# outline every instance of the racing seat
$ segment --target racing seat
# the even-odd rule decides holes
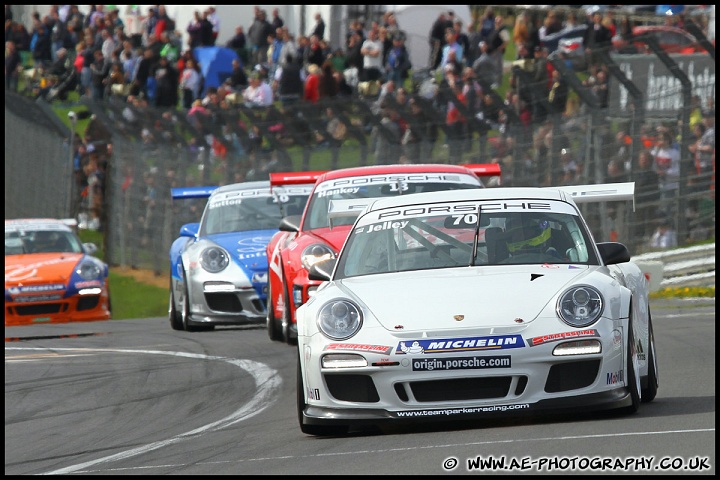
[[[302,215],[303,211],[303,207],[302,207],[298,205],[290,204],[285,207],[285,214],[286,216],[297,215]]]
[[[507,245],[507,240],[505,234],[501,228],[497,227],[490,227],[485,230],[485,239],[488,257],[488,264],[494,264],[503,261],[509,257],[509,253]]]
[[[72,248],[66,237],[62,234],[54,243],[53,247],[53,251],[58,252],[72,252]]]

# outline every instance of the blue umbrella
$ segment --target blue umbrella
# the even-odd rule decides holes
[[[232,73],[232,61],[239,58],[235,50],[224,47],[195,47],[193,51],[194,56],[200,66],[204,81],[204,86],[202,95],[205,95],[208,87],[219,87]]]
[[[656,12],[657,15],[676,15],[684,11],[685,5],[657,5]]]

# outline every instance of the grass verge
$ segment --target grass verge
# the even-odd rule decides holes
[[[112,320],[159,317],[166,317],[168,311],[169,285],[164,288],[148,283],[138,281],[134,276],[121,274],[111,267],[109,280],[112,306]]]

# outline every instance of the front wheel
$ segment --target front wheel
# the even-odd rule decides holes
[[[648,370],[648,374],[645,380],[646,386],[642,390],[642,395],[641,399],[643,403],[647,403],[653,401],[657,394],[659,386],[657,359],[654,340],[654,334],[652,326],[651,316],[649,314],[648,321],[648,352],[647,356]]]
[[[629,414],[635,413],[638,411],[641,400],[641,391],[639,365],[632,322],[630,322],[628,329],[627,352],[626,369],[627,375],[626,382],[631,398],[631,405],[625,408],[625,412]]]
[[[302,433],[315,436],[338,436],[346,434],[349,431],[347,426],[309,425],[304,423],[304,410],[306,406],[305,399],[305,390],[302,377],[302,369],[300,359],[300,354],[298,349],[297,361],[296,392],[296,401],[298,420]]]
[[[183,283],[184,287],[183,292],[184,292],[183,297],[182,307],[181,309],[182,329],[189,332],[206,331],[213,330],[214,326],[210,325],[206,326],[195,326],[190,324],[191,320],[190,305],[190,301],[187,277],[183,276]]]
[[[183,323],[182,315],[177,309],[175,305],[175,300],[173,288],[173,283],[171,278],[170,282],[170,286],[169,305],[168,312],[170,324],[173,330],[184,330]]]
[[[292,346],[297,345],[297,338],[296,334],[293,334],[291,327],[293,324],[292,305],[290,302],[290,297],[287,286],[286,286],[284,290],[284,301],[285,305],[283,313],[283,331],[286,343]]]
[[[282,329],[282,321],[276,317],[274,313],[274,299],[270,285],[268,282],[268,300],[266,321],[269,338],[273,341],[284,341]]]

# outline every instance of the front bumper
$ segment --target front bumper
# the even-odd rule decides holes
[[[560,398],[542,400],[532,404],[491,405],[475,407],[464,407],[460,406],[441,408],[395,411],[367,408],[347,410],[343,409],[307,406],[303,412],[303,420],[305,424],[326,426],[351,424],[356,425],[375,425],[385,423],[404,423],[483,419],[492,419],[500,417],[515,417],[541,413],[581,412],[622,408],[632,404],[628,388],[622,387],[610,391]]]
[[[32,302],[5,301],[5,326],[11,326],[42,324],[49,323],[54,324],[76,322],[84,322],[110,320],[111,316],[109,295],[105,287],[100,294],[82,295],[75,295],[55,300],[51,299]]]
[[[417,333],[403,337],[378,335],[383,329],[362,332],[352,343],[329,342],[319,334],[300,337],[305,399],[304,423],[311,424],[373,423],[377,421],[422,421],[458,418],[483,418],[557,410],[620,408],[630,404],[625,375],[626,355],[624,327],[617,322],[606,319],[584,330],[559,325],[549,331],[542,321],[509,331],[504,335],[476,336],[464,333],[458,347],[447,351],[403,352],[415,337],[423,343]],[[568,354],[564,347],[587,341],[601,348],[597,351]],[[465,340],[479,338],[497,341],[497,345],[465,348]],[[444,345],[446,339],[439,336],[429,341]],[[501,342],[521,337],[522,342]],[[570,336],[558,340],[560,331]],[[583,338],[572,337],[584,333]]]
[[[241,287],[226,283],[224,288],[219,289],[216,282],[205,282],[193,284],[190,294],[191,299],[189,323],[197,325],[238,325],[264,323],[266,316],[266,297],[261,297],[253,287]]]

